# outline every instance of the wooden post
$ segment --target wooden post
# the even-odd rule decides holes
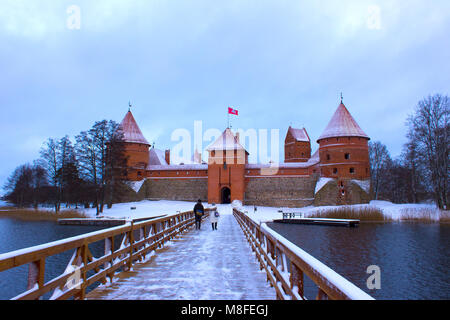
[[[317,300],[328,300],[328,297],[326,293],[319,287],[318,289],[318,293],[316,299]]]
[[[298,293],[304,300],[304,281],[303,272],[295,265],[291,262],[291,268],[290,281],[291,287],[292,289],[295,285],[298,289]]]
[[[129,240],[130,252],[130,256],[128,262],[128,270],[131,270],[132,266],[133,258],[133,252],[134,234],[134,223],[132,220],[131,225],[131,229],[129,232]]]
[[[109,254],[111,258],[112,259],[107,261],[109,262],[105,262],[104,267],[106,270],[114,264],[113,258],[114,248],[114,236],[111,237],[107,238],[105,238],[105,255],[107,255]],[[105,276],[105,280],[107,276],[109,278],[111,283],[112,283],[114,275],[115,272],[113,271],[106,274],[108,275]]]
[[[35,287],[37,283],[40,289],[44,284],[45,264],[45,258],[41,259],[33,262],[29,264],[28,279],[27,290],[30,290]]]

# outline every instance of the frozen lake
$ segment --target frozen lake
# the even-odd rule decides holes
[[[268,223],[271,228],[337,272],[376,299],[398,299],[403,300],[440,299],[450,300],[450,224],[390,223],[362,223],[356,228]],[[365,272],[370,265],[376,265],[380,267],[381,273],[381,290],[368,290],[366,282],[370,274]]]

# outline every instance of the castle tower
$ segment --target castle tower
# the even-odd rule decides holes
[[[311,157],[311,145],[309,136],[305,128],[300,129],[292,128],[290,125],[285,139],[285,162],[307,162]]]
[[[128,111],[121,123],[119,127],[123,134],[123,138],[125,145],[124,149],[127,160],[127,168],[123,171],[123,175],[127,180],[136,181],[142,180],[145,176],[145,171],[149,163],[149,149],[150,145],[143,135],[132,114],[131,111]]]
[[[324,131],[317,141],[319,145],[320,169],[321,177],[328,178],[332,178],[337,185],[338,191],[336,197],[336,204],[347,204],[365,202],[368,198],[369,189],[367,183],[370,178],[370,169],[368,145],[369,138],[359,126],[341,101],[341,103]],[[360,188],[353,184],[359,184]],[[353,190],[359,190],[358,194]]]
[[[206,149],[209,153],[208,162],[208,203],[230,203],[235,200],[243,201],[245,188],[245,166],[248,162],[248,153],[240,143],[238,137],[233,134],[231,130],[227,128],[218,139]]]

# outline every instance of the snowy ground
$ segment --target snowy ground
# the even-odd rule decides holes
[[[131,276],[108,285],[99,287],[87,299],[123,299],[168,300],[267,300],[275,298],[275,291],[266,280],[265,270],[260,271],[259,264],[235,218],[233,217],[230,205],[218,205],[218,209],[221,214],[218,224],[218,230],[213,231],[208,221],[203,223],[201,230],[191,230],[180,238],[169,243],[161,253],[156,254],[150,262],[134,267],[135,273]]]
[[[124,218],[126,219],[151,217],[165,215],[172,215],[177,213],[177,211],[182,212],[193,210],[195,203],[196,202],[162,200],[158,201],[154,201],[144,200],[145,201],[126,203],[116,204],[110,209],[105,208],[100,216],[107,218]],[[96,208],[91,208],[89,209],[80,209],[79,211],[90,217],[96,217]],[[210,205],[204,204],[205,207],[211,207]],[[136,208],[133,210],[130,208]]]
[[[116,204],[110,209],[105,208],[102,217],[120,218],[124,218],[128,219],[158,216],[167,214],[170,215],[180,212],[192,210],[196,202],[176,201],[163,200],[155,201],[144,200],[139,202]],[[263,207],[258,205],[255,212],[253,206],[242,206],[237,202],[237,206],[248,213],[251,218],[258,222],[264,222],[282,218],[282,213],[277,211],[305,213],[305,216],[318,210],[334,209],[337,206],[329,206],[317,207],[311,206],[299,208]],[[350,207],[375,207],[381,209],[386,216],[398,221],[405,214],[407,209],[427,209],[434,214],[436,219],[438,219],[439,211],[434,204],[396,204],[386,201],[374,201],[367,204],[354,205]],[[90,209],[79,209],[88,216],[95,217],[96,213],[95,207]],[[210,204],[204,203],[204,207],[211,207]],[[131,207],[135,207],[135,210],[131,210]]]
[[[277,211],[282,210],[285,212],[289,212],[304,213],[306,217],[307,215],[320,210],[334,209],[339,207],[335,206],[327,206],[317,207],[311,206],[300,208],[290,208],[268,207],[261,207],[257,206],[255,211],[253,206],[241,206],[242,209],[247,212],[250,217],[256,221],[260,222],[264,222],[282,218],[282,213]],[[427,209],[431,211],[435,214],[435,218],[439,220],[439,211],[435,205],[427,204],[396,204],[386,201],[373,200],[368,204],[361,204],[349,206],[350,207],[375,207],[381,209],[384,215],[394,220],[399,220],[405,214],[407,209]]]

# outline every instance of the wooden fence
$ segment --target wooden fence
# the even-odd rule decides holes
[[[277,298],[283,300],[287,299],[300,300],[306,299],[304,289],[304,275],[312,280],[317,287],[317,294],[316,299],[324,300],[328,299],[333,300],[345,300],[349,299],[364,300],[373,300],[372,297],[319,261],[274,232],[264,224],[259,225],[245,214],[237,209],[233,209],[233,213],[254,251],[262,269],[264,268],[267,274],[267,278],[275,289]]]
[[[0,255],[0,272],[28,264],[28,290],[12,299],[29,300],[42,298],[47,293],[52,293],[50,299],[85,299],[86,289],[97,281],[105,284],[110,281],[120,272],[130,270],[135,262],[144,261],[152,251],[163,246],[165,242],[170,240],[184,231],[196,222],[192,210],[175,215],[157,219],[135,223],[131,222],[124,225],[45,244]],[[75,250],[65,271],[57,277],[47,282],[44,279],[46,260],[49,256],[57,255],[71,250]],[[104,255],[96,259],[92,254],[88,245],[104,240]],[[208,216],[210,211],[216,208],[206,208],[204,218]],[[121,239],[120,246],[115,245],[115,239]]]

